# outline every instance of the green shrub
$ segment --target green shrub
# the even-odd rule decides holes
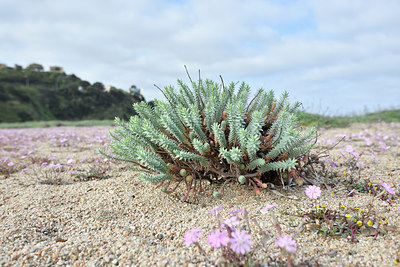
[[[113,140],[110,146],[112,154],[101,153],[113,159],[132,163],[134,170],[140,171],[140,177],[146,181],[162,186],[163,192],[172,192],[169,188],[171,182],[184,183],[187,190],[184,200],[202,189],[201,181],[207,180],[213,183],[225,184],[232,182],[253,186],[257,194],[260,188],[266,188],[266,182],[279,183],[289,182],[298,177],[297,169],[305,154],[313,147],[316,133],[314,128],[305,133],[299,130],[295,112],[300,105],[299,101],[293,105],[287,104],[288,93],[284,92],[278,101],[272,90],[266,91],[259,89],[254,98],[249,102],[250,87],[242,82],[236,91],[237,84],[233,83],[227,86],[212,81],[201,79],[197,82],[191,82],[191,88],[178,79],[179,90],[171,86],[161,89],[167,101],[154,100],[154,108],[143,102],[133,104],[137,115],[131,117],[129,122],[125,122],[118,118],[114,120],[119,127],[109,133]]]

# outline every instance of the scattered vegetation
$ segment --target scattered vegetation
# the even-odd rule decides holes
[[[114,120],[90,120],[68,121],[64,121],[57,120],[53,121],[34,121],[20,122],[0,123],[0,129],[23,128],[38,128],[53,127],[70,126],[74,127],[91,126],[114,126]]]
[[[385,218],[378,218],[375,213],[371,211],[365,211],[359,208],[349,208],[339,204],[338,210],[326,208],[326,205],[316,205],[315,209],[301,214],[301,217],[306,218],[305,230],[315,231],[319,234],[336,238],[347,238],[352,242],[359,242],[356,236],[362,233],[367,235],[371,235],[377,237],[378,234],[384,234],[386,233],[384,229],[388,224],[388,220]]]
[[[304,112],[298,112],[297,116],[300,121],[305,125],[312,125],[318,127],[332,127],[336,128],[341,127],[348,127],[352,123],[368,123],[381,121],[388,122],[400,122],[400,109],[394,110],[386,110],[377,112],[369,113],[363,115],[353,116],[329,116],[325,115],[315,114]]]
[[[77,182],[87,181],[96,180],[101,180],[110,178],[111,176],[107,174],[108,169],[106,168],[102,168],[98,166],[93,166],[95,167],[91,167],[88,171],[79,173],[76,174],[75,177],[74,181]]]

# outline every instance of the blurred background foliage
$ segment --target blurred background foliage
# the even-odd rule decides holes
[[[117,116],[126,120],[135,113],[132,107],[133,103],[146,100],[140,93],[131,91],[129,92],[113,87],[109,87],[107,91],[101,82],[96,82],[92,84],[74,75],[68,75],[61,71],[45,71],[42,65],[36,63],[32,63],[24,69],[22,66],[8,67],[6,66],[0,67],[0,122],[15,122],[38,121],[61,120],[112,120]]]

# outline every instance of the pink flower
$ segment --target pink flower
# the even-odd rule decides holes
[[[380,145],[380,149],[384,150],[385,151],[391,148],[391,146],[386,146],[385,142],[381,142],[379,143]]]
[[[246,213],[247,212],[245,208],[243,209],[238,210],[230,211],[231,214],[240,213]]]
[[[356,166],[360,169],[364,169],[366,165],[364,164],[366,163],[364,163],[360,161],[356,163]]]
[[[46,162],[43,162],[41,165],[41,167],[45,166],[49,163]]]
[[[354,151],[352,146],[351,145],[347,145],[345,150],[347,151],[345,152],[352,153]]]
[[[370,139],[371,138],[364,138],[365,144],[368,146],[370,146],[372,143]]]
[[[202,236],[199,228],[195,227],[189,231],[185,233],[184,237],[185,241],[185,245],[187,245],[187,246],[193,243],[197,243],[198,242],[198,238],[201,238]]]
[[[50,166],[55,169],[59,169],[63,167],[62,166],[60,163]]]
[[[277,204],[269,204],[260,210],[262,211],[260,212],[266,213],[268,210],[278,206]]]
[[[376,155],[371,154],[371,158],[373,159],[375,163],[379,163],[379,160],[374,156]]]
[[[214,214],[222,210],[224,208],[222,206],[218,206],[210,210],[210,214]]]
[[[354,152],[350,152],[351,156],[352,154],[354,158],[359,159],[360,159],[360,155],[356,152],[352,151]]]
[[[241,254],[245,254],[245,253],[250,251],[251,250],[250,246],[252,245],[251,236],[248,234],[243,230],[239,230],[232,232],[232,239],[230,239],[230,246],[234,252]]]
[[[234,216],[230,218],[225,220],[224,222],[224,226],[225,225],[231,228],[235,228],[233,227],[240,224],[239,218],[236,216]]]
[[[226,230],[222,231],[221,231],[218,229],[217,229],[211,233],[208,237],[207,240],[211,247],[216,247],[218,248],[222,246],[220,245],[226,246],[229,242],[230,239],[229,238]]]
[[[10,167],[14,166],[14,163],[13,162],[10,162],[6,165]]]
[[[321,193],[321,191],[320,187],[313,185],[306,187],[305,193],[308,197],[312,199],[316,199],[320,197]]]
[[[381,186],[390,194],[395,195],[395,190],[392,188],[386,183],[381,183]]]
[[[296,251],[296,242],[290,237],[286,235],[285,236],[281,236],[275,241],[276,245],[290,253]]]

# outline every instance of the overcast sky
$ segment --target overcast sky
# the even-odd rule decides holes
[[[362,113],[365,107],[370,111],[387,108],[400,108],[400,0],[380,0],[284,1],[198,0],[187,1],[127,0],[100,1],[72,0],[65,1],[45,0],[0,0],[0,62],[12,66],[19,64],[25,67],[32,62],[39,63],[47,69],[52,65],[63,66],[67,74],[74,74],[93,83],[97,81],[126,90],[133,84],[142,88],[146,100],[162,97],[153,84],[161,87],[175,83],[178,78],[187,79],[183,65],[187,65],[194,79],[201,68],[202,77],[217,80],[221,74],[225,81],[246,81],[255,92],[260,87],[275,90],[278,95],[284,90],[289,91],[292,101],[300,101],[308,111],[330,115]]]

